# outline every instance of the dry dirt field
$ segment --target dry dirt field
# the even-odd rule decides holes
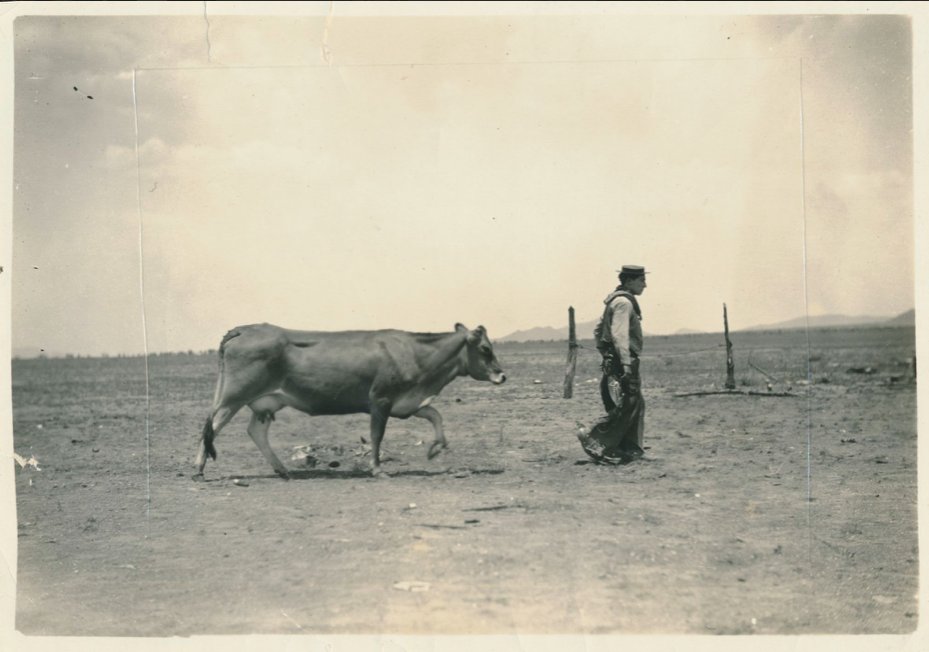
[[[22,457],[35,456],[40,469],[17,467],[18,569],[16,629],[26,635],[181,636],[212,634],[814,634],[906,634],[918,624],[917,465],[916,393],[907,364],[915,349],[913,328],[863,328],[733,334],[737,380],[742,390],[794,392],[794,397],[712,395],[679,397],[675,394],[719,388],[726,376],[722,335],[648,337],[642,369],[646,402],[646,458],[621,468],[590,464],[575,439],[576,422],[592,423],[601,413],[596,382],[598,357],[589,347],[580,351],[574,398],[562,398],[566,343],[497,344],[497,354],[509,378],[502,387],[459,378],[433,403],[444,414],[450,449],[432,461],[425,459],[432,428],[425,420],[390,420],[385,439],[387,477],[373,478],[366,473],[366,415],[315,418],[283,410],[271,430],[271,444],[294,471],[292,482],[278,479],[245,433],[247,414],[241,412],[217,439],[218,461],[208,463],[204,483],[190,480],[199,431],[211,403],[217,368],[215,354],[150,356],[148,396],[143,358],[13,360],[14,449]],[[291,456],[298,450],[310,451],[316,466]]]

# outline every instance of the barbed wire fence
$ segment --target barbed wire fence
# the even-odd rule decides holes
[[[788,387],[788,391],[775,392],[772,384],[785,382],[751,361],[754,349],[749,351],[747,365],[765,377],[767,383],[765,392],[736,389],[735,368],[732,343],[729,336],[728,313],[727,305],[723,303],[724,341],[715,346],[686,351],[662,353],[650,357],[660,360],[720,351],[724,349],[726,353],[726,378],[723,390],[707,390],[678,393],[674,397],[717,395],[737,395],[783,397],[795,397],[799,395],[792,392],[792,387]],[[564,384],[564,399],[572,398],[578,351],[595,351],[599,357],[600,352],[596,347],[583,344],[577,341],[574,307],[569,307],[569,319],[568,352]]]

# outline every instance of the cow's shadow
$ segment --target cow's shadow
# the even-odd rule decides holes
[[[400,470],[383,470],[380,477],[372,475],[370,470],[354,468],[336,468],[332,469],[310,469],[288,470],[290,480],[338,480],[361,479],[388,479],[396,477],[424,477],[445,476],[494,475],[504,473],[504,468],[462,468],[451,471],[447,470],[408,469]],[[264,480],[281,480],[275,473],[257,475],[238,475],[222,476],[214,478],[204,478],[199,481],[206,483],[246,482]]]

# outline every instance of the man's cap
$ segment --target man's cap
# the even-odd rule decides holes
[[[635,265],[623,265],[621,270],[616,270],[621,274],[632,276],[643,276],[647,274],[644,267]]]

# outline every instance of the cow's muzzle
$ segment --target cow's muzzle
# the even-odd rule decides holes
[[[502,384],[506,381],[506,377],[505,373],[500,373],[490,374],[490,380],[493,384],[498,385]]]

